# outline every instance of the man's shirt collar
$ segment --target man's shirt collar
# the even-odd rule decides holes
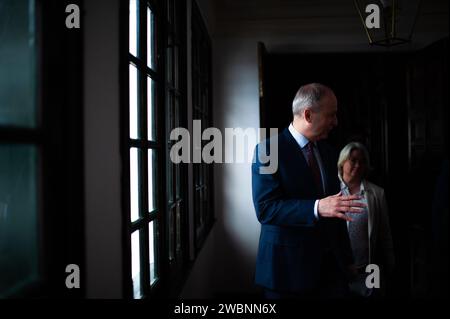
[[[291,134],[294,138],[298,144],[302,149],[309,143],[309,141],[305,136],[300,133],[294,128],[292,123],[291,123],[288,128]]]

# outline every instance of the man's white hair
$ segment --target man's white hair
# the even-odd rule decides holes
[[[303,86],[299,88],[293,101],[292,107],[293,115],[302,116],[304,109],[309,108],[316,112],[320,111],[320,101],[323,97],[323,96],[333,91],[325,85],[318,83],[312,83]]]

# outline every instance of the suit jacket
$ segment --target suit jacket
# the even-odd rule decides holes
[[[394,254],[394,250],[389,223],[387,202],[385,196],[384,189],[366,180],[363,181],[365,191],[365,195],[367,199],[369,242],[369,263],[379,265],[383,267],[382,271],[385,271],[392,274],[395,261]]]
[[[287,128],[282,133],[257,145],[252,166],[252,181],[253,201],[257,217],[261,225],[261,231],[256,264],[255,280],[257,284],[273,290],[288,292],[305,292],[317,288],[321,274],[322,261],[326,255],[334,254],[343,272],[345,268],[353,262],[345,220],[333,218],[316,219],[314,215],[314,204],[316,200],[339,192],[340,188],[339,180],[337,176],[337,155],[325,142],[317,142],[318,149],[322,160],[326,183],[326,196],[321,195],[321,191],[316,188],[312,174],[300,147]],[[274,142],[278,142],[278,170],[272,174],[262,174],[259,168],[264,165],[259,159],[259,152],[271,152],[270,147]]]

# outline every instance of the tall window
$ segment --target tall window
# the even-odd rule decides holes
[[[0,297],[15,294],[37,281],[40,277],[39,238],[40,233],[38,223],[40,211],[39,206],[38,186],[40,182],[41,163],[40,122],[38,118],[38,108],[36,90],[36,85],[35,8],[34,1],[19,0],[17,1],[3,1],[0,5],[0,142]]]
[[[161,175],[160,165],[163,145],[157,118],[159,114],[158,102],[160,98],[158,90],[162,82],[162,76],[158,57],[158,7],[150,1],[129,0],[129,6],[128,81],[129,85],[128,96],[128,120],[127,141],[129,188],[129,203],[128,208],[129,236],[131,247],[131,273],[133,297],[138,298],[148,295],[157,283],[160,276],[159,269],[161,262],[159,255],[159,250],[161,215],[161,204],[159,198],[161,190],[158,186]]]
[[[207,30],[204,24],[198,8],[193,1],[192,13],[192,85],[193,119],[201,121],[202,131],[206,128],[213,126],[212,119],[212,110],[211,105],[212,101],[211,64],[211,44]],[[214,220],[213,183],[213,165],[202,162],[194,165],[194,209],[195,231],[195,245],[197,250],[200,248]],[[210,141],[202,140],[202,148]]]
[[[184,73],[185,57],[185,36],[182,32],[185,1],[175,0],[128,0],[128,41],[127,64],[128,85],[126,121],[126,161],[127,173],[126,186],[128,202],[126,209],[128,227],[127,231],[130,262],[129,272],[132,284],[132,297],[139,298],[150,296],[157,292],[172,293],[180,281],[187,250],[187,240],[182,239],[187,236],[187,207],[185,198],[186,176],[184,167],[171,161],[170,150],[175,141],[170,141],[170,133],[175,127],[186,126],[185,77]]]
[[[126,231],[128,252],[125,270],[129,284],[129,294],[135,298],[159,295],[174,297],[178,294],[187,271],[189,258],[189,227],[187,163],[173,163],[170,156],[172,146],[179,141],[170,139],[171,132],[178,127],[188,127],[187,119],[186,30],[186,0],[128,0],[128,22],[126,62],[127,92],[125,96],[124,129],[125,135],[123,152],[126,171],[124,182],[125,207],[127,227]],[[195,119],[203,119],[203,125],[212,125],[211,103],[210,42],[201,20],[200,15],[196,13],[199,20],[192,24],[193,34],[195,62],[193,79],[195,91]],[[212,166],[202,164],[195,167],[196,176],[195,199],[195,209],[198,249],[212,223]]]
[[[25,297],[53,296],[64,297],[81,297],[84,293],[84,280],[82,276],[80,289],[65,289],[65,267],[69,264],[75,264],[84,269],[83,250],[84,246],[83,195],[82,161],[83,157],[82,110],[82,98],[81,31],[75,31],[60,27],[60,17],[66,7],[63,1],[3,0],[0,4],[0,296]]]
[[[181,276],[185,259],[187,256],[187,239],[188,207],[185,200],[186,192],[186,173],[185,164],[174,164],[170,159],[170,150],[176,141],[170,139],[170,132],[177,127],[186,127],[186,112],[185,87],[186,80],[184,68],[185,66],[185,17],[186,12],[185,7],[185,0],[166,0],[166,26],[165,30],[166,46],[166,77],[165,86],[166,90],[165,94],[166,102],[166,124],[167,158],[166,162],[167,166],[166,172],[167,198],[167,211],[166,222],[168,263],[169,269],[168,275],[176,281],[178,276]],[[169,284],[176,286],[175,282]]]

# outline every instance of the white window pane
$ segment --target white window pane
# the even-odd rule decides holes
[[[137,56],[137,51],[138,28],[137,23],[138,25],[138,4],[137,0],[130,0],[129,11],[129,52],[135,56]]]
[[[156,258],[155,254],[156,250],[155,245],[156,241],[155,237],[156,233],[154,230],[155,224],[153,221],[149,223],[149,258],[150,268],[149,266],[150,272],[150,284],[152,285],[155,281],[157,279],[156,266]]]
[[[132,222],[137,220],[139,217],[139,177],[138,179],[139,174],[139,170],[138,149],[136,148],[131,148],[130,151],[130,200],[131,220]]]
[[[153,150],[148,150],[148,202],[148,208],[149,212],[153,211],[156,208],[155,201],[156,196],[155,195],[156,188],[155,187],[156,182],[155,184],[156,175],[154,171],[155,167],[154,163],[155,159],[154,152]]]
[[[154,96],[155,92],[154,87],[154,81],[152,78],[148,77],[147,86],[147,120],[148,136],[148,140],[155,140],[155,133],[154,114],[154,100],[155,102]]]
[[[133,293],[134,298],[137,299],[142,296],[141,292],[140,271],[141,273],[140,264],[140,235],[139,231],[135,231],[131,236],[131,243],[132,271]]]
[[[154,25],[153,27],[154,19],[153,12],[148,7],[147,10],[147,64],[150,68],[154,68],[155,67],[154,58]]]
[[[129,69],[129,114],[130,138],[138,138],[138,76],[137,69],[134,65],[130,64]]]

